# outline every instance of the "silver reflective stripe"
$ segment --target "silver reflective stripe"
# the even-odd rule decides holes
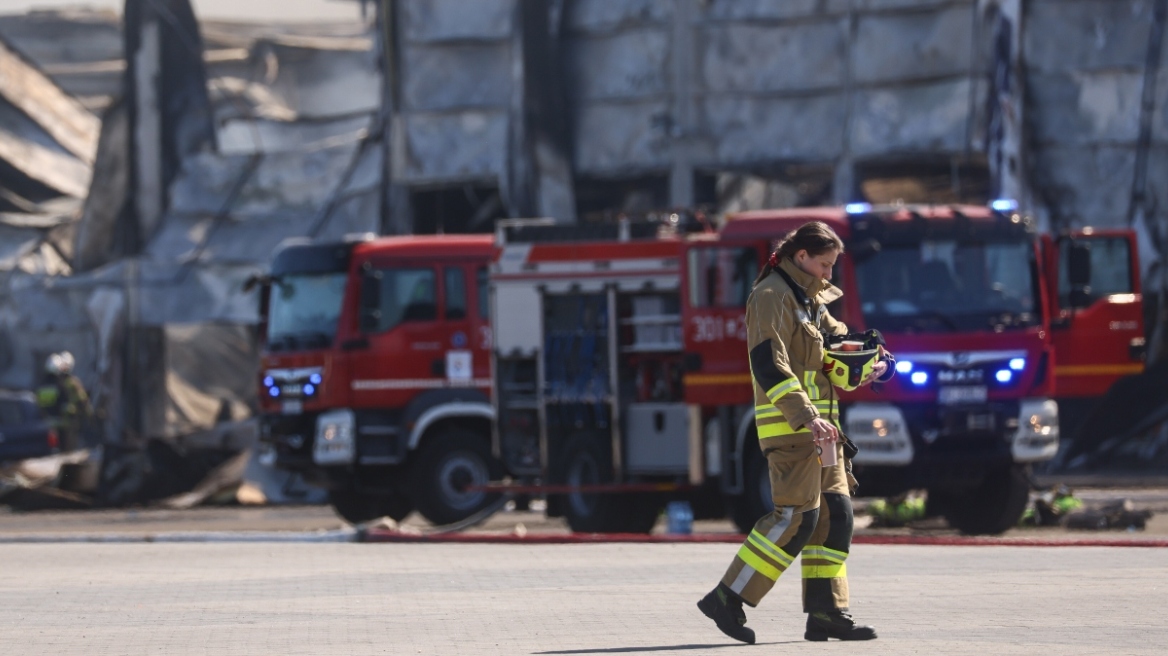
[[[732,591],[737,594],[741,595],[745,587],[756,573],[756,571],[751,566],[744,563],[742,570],[730,587]]]
[[[793,514],[794,507],[784,507],[782,510],[782,518],[768,533],[766,537],[773,544],[777,544],[778,540],[790,525]]]

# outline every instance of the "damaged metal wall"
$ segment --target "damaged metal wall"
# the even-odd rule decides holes
[[[388,0],[382,8],[391,15],[390,47],[392,179],[409,187],[453,185],[468,181],[496,183],[507,192],[511,215],[537,214],[574,218],[574,184],[579,180],[663,175],[669,179],[669,205],[693,204],[695,171],[769,170],[791,164],[817,164],[836,171],[838,200],[854,198],[853,169],[857,163],[926,155],[932,160],[969,159],[984,152],[982,133],[987,74],[978,1],[866,0],[661,0],[529,2],[522,0]]]
[[[376,121],[381,98],[379,62],[367,26],[321,27],[317,36],[304,29],[218,27],[214,43],[241,46],[243,55],[217,56],[210,80],[196,62],[205,57],[197,33],[171,37],[145,57],[161,59],[169,77],[162,87],[134,74],[137,67],[148,64],[140,48],[127,79],[157,99],[155,103],[114,102],[107,112],[98,147],[95,118],[89,162],[96,156],[98,170],[70,248],[63,249],[82,272],[63,278],[44,274],[58,272],[30,268],[44,232],[57,227],[33,216],[0,224],[0,245],[0,386],[27,389],[36,384],[46,355],[66,349],[75,354],[78,373],[107,418],[107,439],[134,444],[145,438],[175,438],[249,415],[258,353],[254,332],[258,316],[256,295],[242,292],[247,277],[266,269],[276,245],[291,236],[338,240],[347,234],[379,231],[384,157]],[[132,216],[125,209],[133,200],[130,159],[160,148],[141,131],[141,114],[153,111],[156,124],[213,126],[215,137],[166,151],[177,155],[161,213],[129,239],[118,234]],[[127,43],[142,44],[152,21],[131,21]],[[183,102],[192,87],[208,89],[211,104]],[[165,67],[167,50],[177,48],[185,59],[185,67]],[[195,31],[192,21],[167,27]]]

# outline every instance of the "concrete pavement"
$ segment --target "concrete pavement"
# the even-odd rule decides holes
[[[1168,606],[1168,553],[1163,549],[948,547],[858,545],[849,563],[856,616],[880,629],[880,640],[846,646],[803,642],[797,576],[783,578],[759,609],[748,612],[761,644],[742,648],[722,636],[693,604],[720,576],[735,548],[726,544],[620,545],[274,544],[65,544],[0,546],[0,641],[6,654],[249,654],[458,654],[696,654],[743,648],[752,653],[947,654],[1161,654],[1168,635],[1160,610]]]

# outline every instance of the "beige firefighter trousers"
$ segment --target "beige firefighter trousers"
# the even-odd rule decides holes
[[[738,552],[721,581],[750,606],[756,606],[798,555],[802,556],[804,612],[848,610],[849,597],[845,563],[850,547],[853,523],[849,486],[849,473],[846,468],[841,443],[836,443],[838,465],[822,468],[809,433],[804,441],[769,449],[767,453],[774,511],[759,519]]]

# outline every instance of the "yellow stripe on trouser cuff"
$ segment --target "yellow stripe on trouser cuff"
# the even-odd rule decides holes
[[[806,579],[827,578],[837,578],[846,576],[846,565],[847,553],[820,546],[805,547],[801,554],[803,559],[802,570],[802,577]],[[809,565],[808,560],[816,561]],[[824,561],[832,564],[820,564]]]
[[[776,385],[766,392],[766,396],[773,402],[779,399],[795,390],[799,389],[799,382],[795,379],[789,379]]]
[[[776,561],[781,567],[783,571],[792,564],[794,557],[789,555],[768,539],[756,530],[752,530],[750,534],[748,534],[747,541]]]
[[[744,543],[736,556],[761,575],[775,582],[781,573],[781,570],[765,560],[753,551]]]
[[[802,564],[802,578],[807,579],[823,579],[847,577],[846,564],[830,565],[814,565]]]

